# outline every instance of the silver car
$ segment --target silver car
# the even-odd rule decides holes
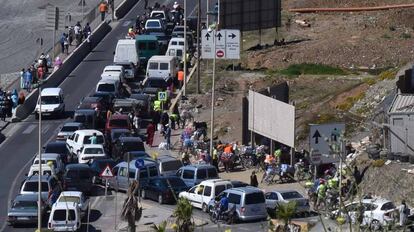
[[[84,129],[84,127],[83,123],[75,122],[68,122],[64,124],[57,135],[56,139],[59,140],[65,140],[70,136],[76,131],[79,130]]]
[[[296,207],[296,212],[299,213],[310,212],[310,208],[309,201],[298,192],[294,190],[275,190],[267,192],[266,192],[265,196],[266,200],[266,208],[270,210],[276,210],[279,204],[283,203],[287,203],[293,201],[297,202]]]
[[[37,223],[38,217],[38,206],[37,202],[38,198],[38,194],[24,194],[26,195],[18,194],[12,202],[11,206],[7,214],[7,221],[9,225],[14,226],[18,224],[33,224]],[[46,205],[42,203],[42,207],[41,211],[42,215],[46,212]]]

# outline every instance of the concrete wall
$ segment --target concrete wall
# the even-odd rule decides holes
[[[124,0],[124,2],[119,5],[115,10],[115,18],[118,19],[119,19],[125,16],[129,11],[139,0]]]
[[[86,42],[86,40],[78,47],[66,58],[61,67],[50,75],[48,77],[42,84],[42,88],[55,87],[59,85],[83,60],[92,50],[112,29],[107,22],[103,22],[93,31],[90,37],[90,43]],[[27,97],[25,102],[23,105],[19,105],[16,109],[15,117],[14,121],[24,119],[30,115],[34,110],[39,93],[37,88],[31,92]]]

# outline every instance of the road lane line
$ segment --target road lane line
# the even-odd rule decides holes
[[[29,134],[38,126],[34,124],[30,125],[21,133],[24,134]]]
[[[122,27],[126,27],[132,22],[130,21],[124,21],[122,25]]]
[[[51,125],[49,124],[45,124],[47,125],[42,126],[42,134],[46,133],[48,129],[49,129]]]

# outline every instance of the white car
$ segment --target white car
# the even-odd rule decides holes
[[[302,195],[298,192],[294,190],[273,190],[265,193],[266,208],[272,210],[276,210],[276,209],[280,203],[287,203],[292,201],[296,202],[296,211],[297,213],[301,213],[310,212],[310,207],[308,199],[307,199]]]
[[[342,213],[337,210],[333,211],[333,216],[336,217],[340,216],[344,217],[347,221],[351,220],[352,224],[357,222],[358,211],[360,211],[362,206],[363,213],[362,226],[367,226],[374,230],[378,230],[383,226],[389,225],[391,223],[395,221],[397,210],[393,202],[385,199],[375,198],[377,199],[364,199],[360,201],[356,201],[345,205],[345,208]],[[346,212],[348,212],[349,216],[348,218]]]
[[[104,148],[102,144],[85,144],[80,150],[77,155],[78,155],[78,163],[89,163],[93,161],[93,159],[98,158],[105,158],[106,156],[106,154]]]
[[[42,156],[42,162],[40,162],[44,165],[48,165],[49,163],[53,164],[53,166],[55,170],[55,174],[58,174],[63,173],[64,168],[64,164],[62,160],[60,155],[55,153],[43,153]],[[39,160],[40,156],[38,155],[34,158],[33,165],[39,165]]]
[[[179,198],[184,198],[188,199],[193,206],[201,209],[205,212],[209,211],[208,205],[211,199],[215,198],[218,195],[225,190],[233,187],[231,182],[229,180],[215,179],[207,180],[201,182],[200,184],[193,187],[189,190],[184,192],[179,193]]]
[[[73,202],[77,204],[81,211],[82,217],[86,215],[89,209],[89,200],[82,192],[78,191],[63,191],[65,192],[61,192],[59,197],[56,202],[58,203],[63,202],[71,203]]]
[[[56,202],[52,207],[48,222],[48,229],[55,231],[78,231],[81,226],[81,214],[79,206],[74,202]]]
[[[96,134],[97,138],[97,144],[101,144],[104,145],[105,141],[103,133],[97,130],[87,129],[83,129],[85,130],[78,130],[73,133],[66,141],[66,144],[68,149],[71,154],[77,155],[78,151],[80,151],[83,146],[87,144],[91,144],[91,140],[89,139],[94,135],[92,134]]]

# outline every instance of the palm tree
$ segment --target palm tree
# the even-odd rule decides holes
[[[279,203],[276,209],[276,217],[284,222],[284,231],[289,231],[289,226],[291,222],[291,219],[296,212],[297,206],[297,202],[293,201],[291,201],[287,203]]]
[[[175,231],[184,232],[190,232],[194,231],[194,223],[192,219],[192,206],[188,200],[183,198],[179,198],[181,199],[178,199],[177,206],[172,215],[173,218],[175,218],[175,222],[176,226]]]
[[[153,224],[151,227],[152,228],[154,232],[166,232],[167,225],[167,221],[164,221],[162,222],[158,225]]]

